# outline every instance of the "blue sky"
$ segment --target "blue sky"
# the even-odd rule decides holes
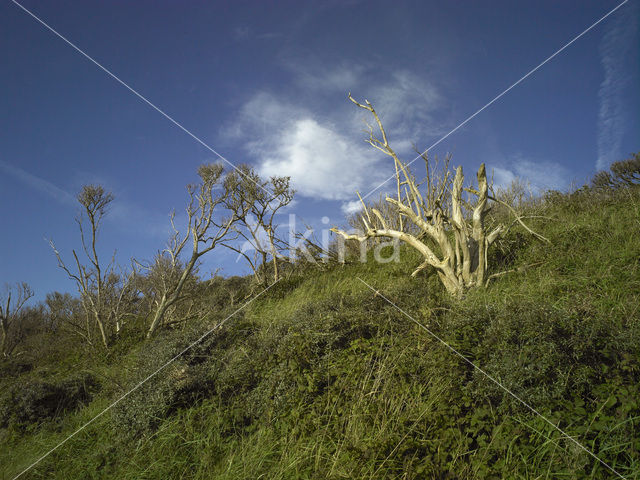
[[[393,173],[393,165],[364,143],[363,115],[345,96],[371,100],[386,126],[393,146],[407,159],[413,158],[412,143],[424,150],[620,3],[615,1],[393,2],[369,1],[286,2],[40,1],[26,0],[20,3],[234,164],[249,163],[265,175],[291,175],[298,194],[295,203],[279,221],[286,224],[289,212],[311,225],[322,228],[321,217],[328,216],[332,225],[342,225],[358,190],[367,192]],[[106,261],[116,249],[118,262],[126,266],[130,258],[150,259],[167,241],[169,211],[182,212],[186,204],[186,184],[195,181],[198,165],[218,158],[10,1],[0,3],[0,53],[2,100],[0,119],[0,215],[4,226],[0,241],[0,283],[30,282],[40,300],[50,291],[73,291],[45,239],[52,238],[66,259],[79,244],[75,195],[85,183],[101,183],[117,197],[102,227],[100,253]],[[583,184],[595,171],[640,149],[640,5],[631,0],[430,151],[434,154],[452,153],[454,165],[462,164],[468,176],[484,161],[498,183],[507,183],[516,176],[527,178],[537,191]],[[224,251],[208,256],[202,274],[220,267],[225,275],[247,272],[234,254]]]

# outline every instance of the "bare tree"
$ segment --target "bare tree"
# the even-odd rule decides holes
[[[196,185],[188,185],[189,203],[186,210],[187,216],[187,224],[185,233],[181,235],[174,222],[175,218],[175,211],[170,217],[173,233],[164,252],[156,261],[166,262],[165,269],[168,273],[163,280],[164,284],[157,299],[155,311],[147,333],[148,338],[163,324],[167,310],[183,298],[183,289],[191,277],[201,257],[213,249],[230,234],[232,227],[237,220],[235,215],[225,219],[215,219],[218,207],[223,207],[230,193],[229,188],[223,177],[223,167],[217,163],[199,166],[198,172],[201,182]],[[191,239],[191,254],[185,262],[181,263],[180,257],[188,243]]]
[[[15,293],[13,287],[6,285],[4,297],[0,299],[0,351],[5,359],[10,356],[18,343],[14,338],[12,342],[12,331],[15,330],[15,323],[19,318],[20,313],[26,302],[33,296],[33,292],[27,283],[23,282],[15,284]]]
[[[393,158],[396,172],[396,198],[386,197],[386,201],[394,206],[399,216],[410,221],[421,230],[421,235],[407,233],[399,221],[400,229],[391,229],[378,209],[367,207],[362,201],[363,211],[361,218],[364,229],[364,234],[350,234],[336,228],[331,230],[347,239],[354,239],[362,242],[374,237],[389,237],[405,242],[420,252],[425,259],[412,274],[414,276],[428,267],[433,267],[447,290],[454,295],[460,295],[467,289],[484,285],[487,280],[487,254],[490,246],[510,228],[500,223],[490,232],[486,231],[484,221],[489,208],[487,203],[490,199],[506,206],[516,215],[516,221],[539,239],[548,240],[534,232],[523,223],[521,216],[516,214],[512,207],[490,195],[484,164],[480,166],[477,175],[477,188],[464,188],[462,166],[457,167],[452,183],[450,179],[450,171],[446,171],[443,177],[434,182],[432,177],[427,179],[427,191],[424,196],[420,190],[420,186],[406,164],[402,162],[389,144],[383,125],[373,107],[367,100],[362,104],[353,99],[349,93],[349,99],[359,107],[371,113],[377,124],[381,138],[374,134],[373,127],[369,126],[369,144]],[[429,176],[428,158],[424,155],[428,171]],[[468,198],[463,200],[463,192],[467,192]]]
[[[133,275],[125,276],[120,275],[116,272],[115,261],[115,254],[106,266],[102,265],[97,251],[97,236],[101,222],[114,198],[112,194],[99,185],[86,185],[82,189],[77,198],[83,209],[82,214],[76,218],[80,231],[82,250],[89,264],[81,263],[78,253],[72,249],[75,267],[68,267],[62,259],[61,255],[51,240],[50,244],[58,261],[59,266],[76,284],[88,322],[90,318],[98,327],[102,344],[108,349],[112,334],[119,332],[122,325],[123,315],[123,303],[130,297],[131,279]],[[89,224],[90,234],[85,233],[85,214]],[[87,329],[87,340],[91,343],[90,329]]]
[[[263,180],[249,165],[240,165],[236,171],[230,173],[225,180],[226,189],[229,193],[225,203],[227,207],[239,221],[233,227],[239,238],[244,240],[244,244],[240,246],[228,241],[224,242],[225,246],[243,256],[250,266],[259,283],[268,283],[267,266],[270,257],[273,270],[273,282],[277,282],[279,278],[279,269],[278,262],[286,257],[281,252],[288,248],[287,243],[278,237],[276,232],[278,227],[274,221],[275,215],[283,208],[290,204],[293,199],[295,191],[290,187],[290,177],[283,177],[273,176],[268,180]],[[252,256],[248,253],[249,249],[253,252]]]

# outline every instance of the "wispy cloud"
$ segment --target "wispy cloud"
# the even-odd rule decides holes
[[[349,62],[342,62],[329,66],[321,62],[312,62],[289,58],[282,61],[284,68],[290,72],[293,76],[293,81],[304,90],[311,92],[338,92],[343,94],[354,89],[360,84],[365,68],[360,64]]]
[[[244,41],[248,39],[250,34],[250,30],[248,26],[244,25],[240,25],[242,26],[238,26],[233,29],[233,38],[237,41]]]
[[[107,218],[121,230],[129,232],[139,236],[141,234],[147,237],[163,241],[167,239],[172,231],[169,220],[169,214],[150,210],[130,201],[127,201],[116,198],[111,207]]]
[[[116,197],[111,206],[106,219],[122,230],[142,233],[155,238],[167,238],[170,231],[170,227],[167,215],[152,212],[136,204]],[[79,205],[75,196],[49,181],[4,161],[0,160],[0,169],[6,172],[24,185],[46,196],[64,206],[78,209]],[[105,183],[96,181],[97,177],[91,176],[91,182],[83,183]]]
[[[638,53],[638,4],[631,1],[608,25],[599,47],[600,59],[604,72],[604,79],[600,86],[598,94],[599,105],[598,122],[598,134],[597,141],[598,155],[596,166],[598,170],[606,169],[613,162],[620,159],[622,139],[624,135],[626,123],[624,93],[631,83],[631,73],[626,69],[627,59],[637,57]]]
[[[488,173],[493,175],[494,186],[504,188],[509,186],[514,179],[518,178],[529,183],[533,192],[537,194],[541,193],[547,190],[563,190],[569,187],[569,183],[570,173],[567,168],[558,163],[549,161],[538,160],[526,158],[521,154],[516,154],[511,161],[503,163],[497,166],[488,165]]]
[[[395,137],[394,145],[398,149],[411,145],[412,141],[426,141],[425,137],[439,136],[447,132],[447,112],[443,98],[433,82],[406,69],[389,72],[381,72],[378,66],[348,61],[339,62],[332,64],[316,61],[302,60],[298,59],[283,60],[283,65],[293,76],[294,83],[309,96],[315,97],[338,93],[343,99],[349,91],[359,100],[367,99],[372,102],[385,125],[388,133]],[[348,116],[362,126],[362,119],[371,120],[364,111],[355,110],[349,102]],[[337,109],[342,113],[344,109]]]
[[[376,110],[384,121],[389,133],[396,137],[396,148],[400,150],[399,145],[403,142],[403,149],[411,148],[411,141],[416,142],[442,135],[449,131],[447,117],[447,113],[444,108],[444,100],[435,85],[406,70],[402,70],[393,73],[388,81],[365,89],[368,99],[374,103]]]
[[[237,42],[244,42],[248,41],[252,39],[265,40],[270,40],[277,39],[283,37],[283,34],[279,32],[268,31],[262,33],[256,32],[247,25],[243,24],[239,25],[232,29],[232,38]]]
[[[0,168],[27,186],[65,205],[70,206],[75,204],[76,200],[74,196],[49,181],[35,175],[23,169],[0,160]]]

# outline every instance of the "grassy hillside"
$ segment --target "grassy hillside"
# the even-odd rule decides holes
[[[400,262],[383,265],[357,263],[298,274],[274,286],[160,373],[68,441],[21,478],[215,479],[434,478],[466,479],[505,478],[616,478],[615,474],[435,338],[442,339],[627,479],[640,479],[640,190],[622,189],[601,194],[587,189],[568,195],[549,195],[531,225],[553,242],[549,246],[514,230],[499,246],[492,259],[503,270],[531,267],[493,279],[488,288],[455,300],[446,295],[434,274],[410,279],[408,275],[420,260],[409,250],[403,251]],[[166,331],[147,343],[133,332],[105,359],[70,353],[28,372],[4,364],[0,443],[0,479],[12,478],[213,326],[239,308],[213,287],[201,293],[212,309],[204,322],[179,331]],[[46,412],[47,399],[62,396],[70,401],[65,411]],[[360,280],[381,291],[378,296]]]

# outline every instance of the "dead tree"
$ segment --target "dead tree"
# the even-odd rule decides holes
[[[477,173],[477,188],[465,188],[462,167],[457,168],[452,182],[448,169],[443,177],[434,182],[429,173],[429,163],[425,153],[423,157],[427,165],[427,192],[423,195],[420,190],[420,185],[412,174],[407,164],[401,161],[389,144],[383,125],[373,107],[367,100],[362,104],[353,99],[349,93],[349,99],[359,107],[372,113],[382,138],[375,136],[373,127],[369,126],[368,143],[393,159],[396,173],[396,191],[394,197],[386,196],[386,201],[394,206],[398,215],[404,220],[409,220],[420,229],[421,235],[407,233],[404,228],[396,229],[390,228],[379,210],[367,207],[364,202],[361,218],[364,229],[363,234],[350,234],[336,228],[331,230],[347,239],[353,239],[363,242],[370,238],[381,237],[395,238],[406,243],[421,253],[424,260],[413,272],[412,277],[428,267],[434,268],[447,291],[453,295],[459,296],[468,289],[485,285],[488,273],[487,256],[490,246],[510,228],[500,223],[490,233],[485,230],[485,217],[489,210],[488,200],[504,203],[489,194],[490,188],[483,163]],[[516,221],[536,237],[548,241],[525,225],[520,215],[516,215]],[[463,200],[463,192],[467,192],[468,198]],[[505,204],[514,213],[513,208]]]
[[[235,214],[228,218],[219,220],[214,217],[217,212],[218,207],[223,207],[230,192],[223,179],[223,167],[217,164],[209,164],[200,166],[198,172],[201,182],[196,185],[188,185],[189,203],[186,209],[187,217],[186,231],[182,236],[174,223],[175,211],[170,217],[173,233],[164,252],[167,261],[166,270],[171,273],[165,280],[165,284],[156,303],[155,311],[147,333],[148,338],[163,324],[165,315],[168,309],[182,299],[182,292],[202,256],[212,250],[224,239],[230,234],[232,227],[237,220]],[[191,239],[191,254],[183,264],[179,259]],[[215,189],[222,189],[218,192],[214,192]]]
[[[12,342],[10,339],[12,330],[15,322],[18,318],[21,311],[25,303],[33,296],[33,292],[27,283],[24,282],[16,284],[15,295],[11,286],[5,286],[6,298],[0,301],[0,351],[4,358],[8,358],[16,347],[18,342]]]
[[[235,171],[230,173],[224,181],[229,194],[226,200],[226,207],[237,217],[238,221],[233,228],[240,239],[245,241],[239,246],[234,243],[226,241],[223,245],[243,256],[251,268],[257,281],[262,284],[268,283],[267,265],[270,260],[273,266],[273,282],[277,282],[280,276],[278,262],[286,257],[281,253],[289,246],[276,233],[278,226],[274,223],[275,216],[280,210],[290,204],[293,199],[295,192],[290,185],[290,177],[282,177],[274,176],[267,180],[263,180],[252,168],[246,165],[242,165]],[[248,254],[248,249],[253,251],[252,255]]]
[[[83,264],[76,250],[72,250],[75,267],[68,267],[63,261],[60,253],[56,248],[53,241],[49,242],[58,261],[58,265],[76,285],[87,319],[91,318],[98,328],[102,344],[108,349],[112,334],[120,332],[124,313],[123,302],[129,298],[128,292],[131,287],[131,281],[132,275],[120,275],[116,272],[115,259],[115,254],[106,266],[101,263],[97,249],[97,238],[100,224],[114,198],[112,194],[99,185],[86,185],[76,197],[83,208],[82,214],[76,218],[80,231],[82,249],[89,264]],[[90,231],[89,235],[85,234],[84,214],[88,220]],[[90,335],[86,338],[91,343]]]

